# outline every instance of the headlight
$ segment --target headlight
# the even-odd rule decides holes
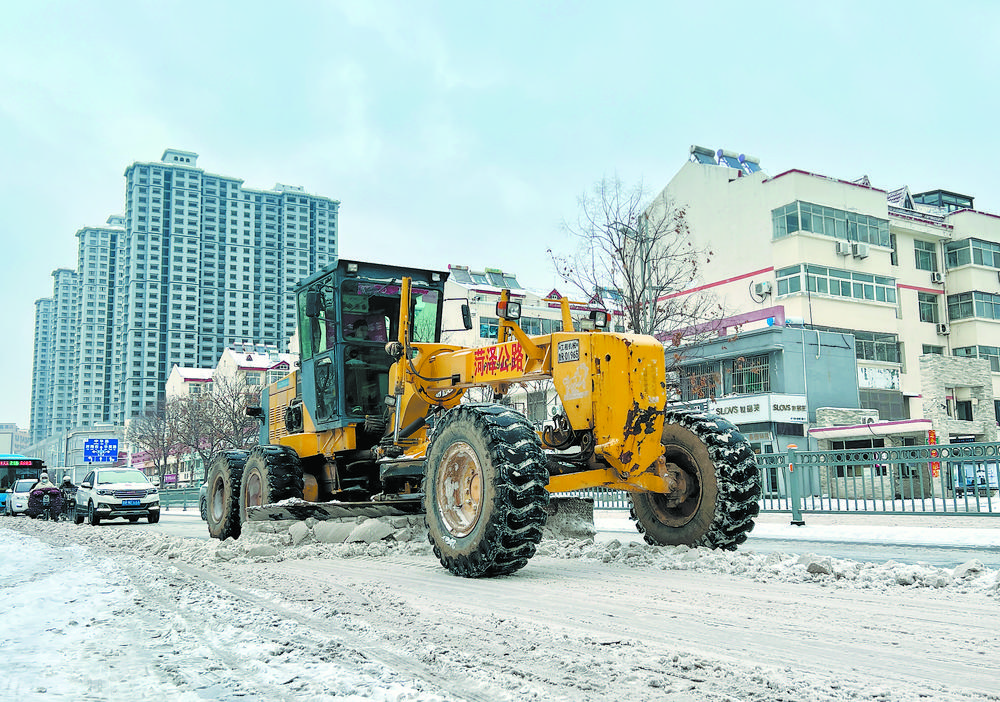
[[[113,494],[113,490],[107,489],[98,489],[97,492],[98,495],[108,496]]]
[[[154,487],[147,490],[147,494],[149,495],[153,495],[158,493],[158,488]]]

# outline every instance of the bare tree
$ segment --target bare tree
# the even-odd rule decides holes
[[[226,450],[251,446],[257,443],[259,423],[245,414],[245,407],[259,403],[259,390],[249,386],[241,379],[219,376],[213,379],[211,392],[185,396],[171,401],[174,405],[178,429],[178,441],[186,451],[193,453],[200,459],[203,472],[202,479],[207,478],[207,471],[216,457]]]
[[[577,240],[578,250],[568,255],[549,252],[557,272],[563,280],[577,288],[582,294],[609,309],[621,309],[632,332],[652,335],[677,347],[683,338],[687,342],[721,316],[721,309],[711,296],[703,293],[679,294],[696,284],[702,265],[710,260],[712,252],[696,246],[692,240],[685,207],[663,197],[648,199],[642,183],[628,189],[617,177],[599,181],[592,190],[579,198],[580,211],[576,224],[564,223],[563,227]]]
[[[126,437],[128,441],[141,451],[147,453],[151,458],[161,485],[163,485],[169,457],[179,453],[179,437],[177,415],[177,406],[174,402],[161,401],[154,405],[149,406],[145,413],[133,417],[129,422]]]
[[[246,448],[258,444],[260,423],[254,418],[248,417],[245,411],[248,406],[255,406],[260,404],[261,386],[249,386],[245,379],[237,377],[220,377],[213,380],[212,398],[216,408],[216,416],[226,448]]]

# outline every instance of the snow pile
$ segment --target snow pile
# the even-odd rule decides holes
[[[907,587],[928,588],[996,597],[1000,594],[1000,572],[973,560],[953,568],[940,568],[925,564],[865,563],[806,554],[758,553],[750,549],[731,552],[681,546],[659,547],[634,542],[624,543],[617,540],[598,544],[591,539],[569,540],[546,539],[540,543],[535,558],[584,559],[633,568],[720,573],[761,582],[812,582],[826,587],[883,590]],[[132,551],[200,566],[221,562],[244,563],[293,559],[329,558],[434,557],[424,530],[410,520],[421,520],[418,516],[374,519],[360,519],[339,528],[349,532],[342,542],[322,541],[324,530],[335,526],[320,527],[323,522],[298,526],[264,522],[249,527],[240,539],[220,541],[167,536],[151,530],[101,529],[87,526],[16,519],[3,521],[0,526],[40,536],[68,539],[81,544]],[[383,520],[402,520],[383,538],[386,527]]]
[[[879,590],[900,586],[944,588],[959,592],[978,592],[995,597],[1000,591],[1000,571],[986,568],[979,560],[973,560],[953,568],[941,568],[925,564],[902,564],[892,561],[881,563],[863,563],[808,554],[758,553],[750,549],[732,552],[682,546],[660,547],[632,542],[625,544],[615,540],[602,544],[583,542],[542,542],[537,554],[557,558],[581,558],[665,570],[690,570],[747,577],[759,582],[779,581],[788,582],[810,581],[835,587]]]

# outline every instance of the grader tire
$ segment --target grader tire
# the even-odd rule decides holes
[[[753,519],[758,514],[761,491],[757,468],[751,447],[731,423],[712,414],[687,411],[667,411],[662,440],[666,461],[680,466],[685,471],[688,488],[685,499],[678,504],[668,504],[667,496],[650,492],[633,494],[631,515],[646,542],[653,545],[683,545],[733,551],[746,540],[754,525]]]
[[[293,449],[284,446],[272,445],[255,446],[250,452],[243,470],[239,496],[239,510],[241,523],[247,520],[247,508],[272,504],[288,498],[302,498],[304,485],[302,466],[297,454]]]
[[[539,438],[523,416],[501,405],[470,403],[451,410],[436,426],[427,458],[424,485],[424,499],[429,540],[438,559],[453,574],[470,578],[510,574],[523,567],[534,554],[546,519],[548,473]]]
[[[206,497],[207,501],[207,520],[210,536],[217,539],[238,538],[241,532],[241,524],[239,504],[239,494],[242,476],[248,453],[242,450],[231,450],[219,455],[212,463],[208,472]]]

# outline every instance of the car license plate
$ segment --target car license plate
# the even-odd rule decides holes
[[[140,506],[140,499],[126,499],[122,501],[122,505],[127,507],[136,506]]]

